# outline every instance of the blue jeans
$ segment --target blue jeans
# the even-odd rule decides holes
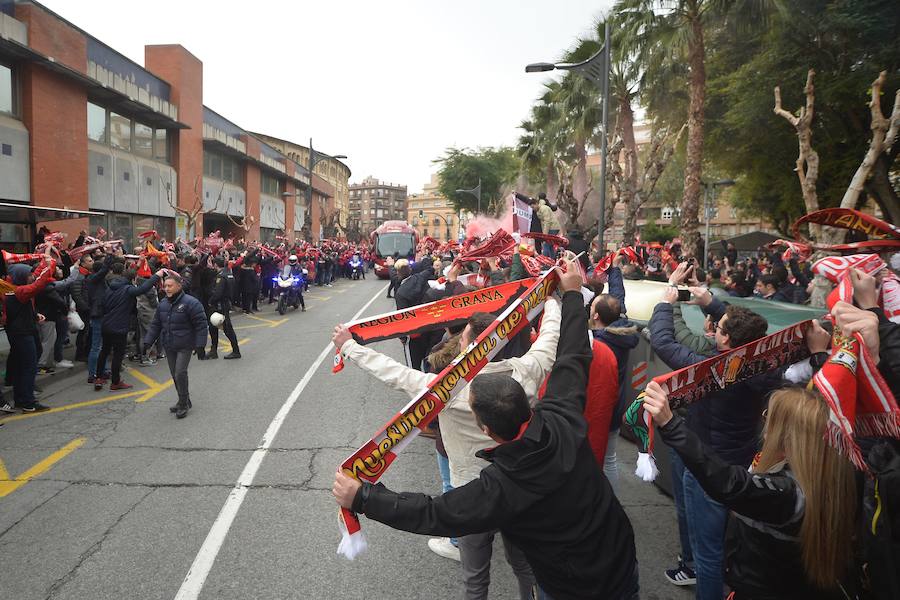
[[[446,493],[454,488],[450,482],[450,474],[449,459],[438,452],[436,452],[437,460],[442,483],[442,493]],[[457,547],[458,543],[457,538],[450,537],[450,540],[453,545]]]
[[[685,470],[683,481],[684,500],[689,531],[697,578],[696,595],[697,600],[720,600],[724,597],[723,588],[723,563],[724,541],[728,512],[724,506],[708,497],[690,471]]]
[[[543,255],[551,258],[555,258],[555,255],[553,251],[553,246],[548,242],[543,242],[542,247],[542,253]],[[552,229],[548,232],[553,235],[558,235],[559,231],[558,229]]]
[[[34,392],[35,379],[37,374],[38,351],[36,337],[32,335],[7,335],[10,347],[10,351],[7,361],[7,377],[13,387],[13,398],[15,406],[19,408],[25,408],[30,407],[35,403]]]
[[[90,378],[98,376],[97,369],[97,364],[102,344],[102,319],[98,318],[92,318],[90,323],[91,333],[90,348],[88,356],[88,370]]]
[[[683,479],[685,471],[685,467],[679,455],[669,447],[673,496],[677,517],[682,559],[690,568],[694,569],[694,558],[691,546],[685,507],[683,484]]]
[[[608,442],[604,458],[603,471],[609,482],[613,490],[614,494],[618,495],[619,487],[619,477],[617,461],[617,440],[619,433],[618,429],[609,433]]]

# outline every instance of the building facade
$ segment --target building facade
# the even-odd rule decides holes
[[[459,238],[460,230],[460,219],[449,199],[445,198],[438,190],[439,182],[437,174],[432,174],[430,182],[425,185],[421,193],[410,194],[407,200],[407,222],[417,229],[420,239],[425,236],[430,236],[441,241],[446,241]]]
[[[312,184],[315,204],[333,201],[335,188],[288,156],[202,104],[203,63],[180,45],[147,45],[142,67],[36,2],[0,2],[0,201],[104,213],[86,218],[46,223],[51,229],[66,232],[71,243],[83,228],[93,234],[100,227],[132,249],[143,231],[154,229],[168,241],[216,232],[250,240],[273,239],[275,235],[316,239],[319,228],[314,210],[311,227],[306,224],[305,190]]]
[[[316,164],[313,170],[314,174],[328,183],[333,189],[333,198],[330,202],[334,204],[328,210],[323,221],[327,223],[336,223],[332,228],[337,230],[336,235],[344,234],[349,224],[349,179],[352,173],[349,167],[340,160],[328,158]],[[309,147],[261,133],[253,134],[299,164],[308,167],[309,155]],[[334,237],[334,233],[330,232],[329,237]],[[321,151],[316,150],[317,154]]]
[[[407,220],[407,186],[384,182],[370,176],[359,183],[349,185],[349,218],[350,228],[360,231],[366,239],[369,233],[388,220]]]

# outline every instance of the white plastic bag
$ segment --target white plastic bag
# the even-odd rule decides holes
[[[68,314],[68,318],[69,328],[70,333],[75,333],[84,329],[85,325],[79,314],[74,310],[70,310]]]

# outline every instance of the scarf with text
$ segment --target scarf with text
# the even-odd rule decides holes
[[[732,385],[786,365],[790,365],[809,356],[803,333],[813,322],[808,320],[790,326],[777,332],[703,361],[654,378],[668,393],[670,407],[674,410],[694,403],[711,393],[725,389]],[[643,408],[643,391],[625,411],[623,421],[633,432],[638,442],[638,467],[635,474],[645,481],[653,481],[658,473],[653,456],[653,428],[650,415]]]
[[[373,483],[377,482],[398,455],[479,372],[514,337],[542,312],[546,300],[555,290],[559,281],[558,268],[549,271],[526,288],[520,296],[500,314],[488,328],[461,353],[418,394],[367,442],[341,464],[341,469],[346,475]],[[342,532],[338,553],[352,560],[366,549],[366,544],[357,515],[342,507],[340,520]]]
[[[534,278],[529,278],[505,283],[445,298],[432,302],[357,320],[346,324],[357,343],[365,345],[375,342],[433,331],[465,324],[468,318],[476,312],[497,313],[507,307],[535,282]],[[337,349],[334,359],[333,373],[340,372],[345,366],[339,349]]]

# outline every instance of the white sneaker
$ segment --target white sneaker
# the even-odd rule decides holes
[[[441,538],[432,538],[428,540],[428,546],[432,551],[440,556],[460,562],[460,552],[458,548],[451,543],[449,538],[443,537]]]
[[[67,360],[63,360],[56,363],[56,366],[63,368],[70,368],[74,367],[74,363],[71,361]]]

